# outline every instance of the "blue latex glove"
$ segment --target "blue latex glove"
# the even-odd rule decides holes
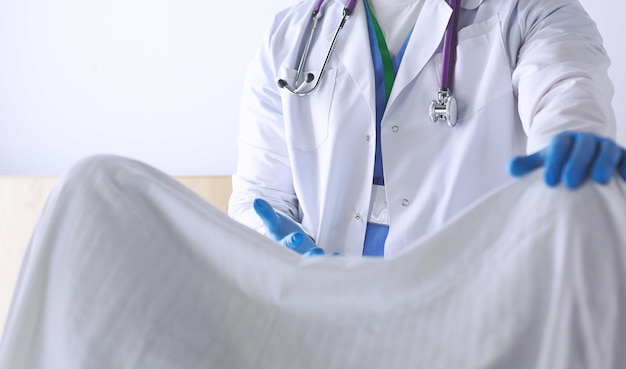
[[[324,250],[318,247],[296,222],[285,216],[276,212],[269,203],[264,200],[256,198],[253,204],[254,209],[262,220],[268,232],[268,236],[283,245],[305,256],[316,255],[324,255]]]
[[[610,139],[598,136],[592,133],[578,132],[564,132],[555,136],[546,148],[532,155],[511,158],[507,169],[513,177],[521,177],[540,167],[545,165],[545,181],[547,185],[552,187],[557,185],[561,182],[567,187],[573,189],[577,188],[590,178],[595,182],[603,184],[608,183],[616,172],[626,181],[626,151]]]

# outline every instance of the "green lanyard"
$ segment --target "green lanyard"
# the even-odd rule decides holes
[[[369,18],[373,26],[375,33],[376,39],[381,57],[383,66],[385,90],[386,94],[386,100],[388,101],[391,93],[392,87],[394,83],[395,77],[393,62],[385,40],[383,34],[382,30],[380,26],[374,16],[366,0],[365,2]]]

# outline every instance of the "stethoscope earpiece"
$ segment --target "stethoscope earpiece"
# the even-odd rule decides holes
[[[295,88],[289,86],[288,82],[282,79],[278,80],[278,86],[297,96],[307,96],[316,90],[321,80],[327,64],[332,54],[339,34],[345,23],[352,13],[356,5],[356,0],[349,0],[344,8],[342,18],[336,30],[326,56],[319,73],[317,80],[311,88],[304,89],[316,79],[314,73],[308,73],[303,81],[300,81],[300,77],[305,67],[307,61],[310,48],[316,33],[317,24],[322,15],[321,8],[324,0],[317,0],[316,4],[314,8],[309,22],[310,26],[302,41],[304,41],[298,66],[295,79]]]

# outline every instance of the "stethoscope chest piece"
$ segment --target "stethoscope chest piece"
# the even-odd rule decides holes
[[[450,93],[449,89],[441,89],[438,94],[438,99],[431,102],[429,110],[430,114],[430,118],[432,122],[436,123],[441,120],[447,121],[447,124],[451,127],[455,127],[457,122],[457,115],[458,109],[456,100]]]

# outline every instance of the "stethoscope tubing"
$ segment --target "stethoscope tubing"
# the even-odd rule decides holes
[[[461,0],[448,0],[449,5],[453,8],[453,12],[445,32],[443,50],[443,63],[441,77],[441,90],[451,90],[453,81],[456,53],[457,35],[460,5]]]
[[[351,15],[356,5],[356,0],[349,0],[344,7],[341,21],[336,30],[333,37],[324,61],[314,85],[306,91],[305,88],[316,78],[312,73],[308,73],[306,77],[302,83],[299,82],[307,60],[312,41],[315,36],[315,31],[319,18],[321,15],[320,10],[325,0],[318,0],[313,10],[310,22],[311,25],[309,29],[308,36],[299,61],[295,79],[296,86],[293,88],[283,79],[279,79],[278,83],[279,87],[285,89],[294,95],[299,96],[305,96],[309,95],[317,89],[321,80],[327,65],[331,57],[340,32],[347,20]]]
[[[446,0],[452,9],[452,14],[446,27],[443,44],[443,61],[438,99],[432,101],[429,107],[429,116],[434,123],[445,119],[450,127],[456,126],[457,116],[457,104],[452,92],[452,88],[456,58],[457,35],[461,0]],[[297,96],[307,96],[316,90],[319,85],[331,56],[341,30],[352,13],[356,5],[356,0],[349,0],[344,7],[342,18],[335,32],[323,63],[316,80],[314,73],[307,73],[306,77],[301,81],[302,74],[305,68],[311,45],[315,36],[315,32],[321,13],[321,8],[325,0],[317,0],[309,22],[310,26],[307,33],[302,38],[306,40],[302,48],[294,82],[296,87],[291,87],[285,79],[278,79],[278,86]],[[307,89],[314,80],[313,86]]]
[[[346,4],[344,8],[342,19],[334,35],[323,65],[321,69],[315,85],[307,91],[301,91],[305,85],[313,81],[314,77],[311,73],[302,83],[298,85],[306,63],[311,45],[314,38],[318,22],[321,16],[320,12],[325,0],[317,0],[311,15],[309,31],[299,62],[296,73],[295,81],[297,85],[295,89],[291,88],[286,81],[280,79],[279,84],[281,88],[285,88],[291,92],[301,96],[308,95],[316,89],[322,77],[323,72],[334,48],[339,33],[348,18],[352,13],[356,5],[356,0],[349,0]],[[443,64],[442,68],[440,90],[451,90],[453,81],[456,49],[459,13],[461,0],[447,0],[453,11],[445,32],[443,50]]]

